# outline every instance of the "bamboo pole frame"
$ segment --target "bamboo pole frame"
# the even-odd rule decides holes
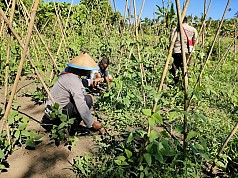
[[[11,34],[10,30],[8,30],[9,34],[8,35],[8,39],[7,50],[6,59],[5,74],[5,82],[4,86],[5,84],[4,99],[4,113],[5,111],[5,110],[7,103],[8,90],[8,86],[9,70],[9,63],[10,59],[11,43]],[[9,23],[12,24],[14,13],[16,2],[16,0],[12,0],[12,3],[10,16]]]
[[[0,8],[0,13],[3,18],[8,25],[10,29],[13,34],[17,39],[23,49],[22,55],[18,69],[18,71],[14,83],[10,97],[6,110],[2,119],[0,122],[1,124],[0,130],[0,134],[2,133],[4,126],[8,118],[8,116],[10,112],[11,107],[14,97],[18,84],[21,74],[21,73],[25,59],[26,56],[28,56],[28,46],[30,42],[32,32],[33,28],[34,21],[37,9],[39,2],[39,0],[36,0],[32,9],[31,18],[28,29],[27,38],[26,36],[25,46],[24,44],[20,42],[20,38],[19,37],[11,26],[11,25],[8,21],[1,7]],[[34,61],[30,60],[31,64],[33,64],[33,62]],[[35,70],[37,74],[37,69],[35,66]],[[52,99],[53,99],[51,95],[48,96]],[[39,79],[43,81],[44,84],[44,82],[42,78]],[[34,66],[33,67],[34,69]]]
[[[184,33],[182,25],[182,19],[180,11],[180,4],[179,0],[176,0],[176,4],[178,20],[181,44],[181,49],[183,60],[183,72],[184,90],[184,111],[187,112],[188,110],[188,102],[187,104],[188,96],[188,92],[187,94],[188,88],[188,83],[187,66],[187,61],[185,53],[184,35]],[[186,139],[187,137],[187,117],[188,116],[184,115],[183,127],[184,131],[183,143],[183,147],[184,151],[186,151],[187,145]]]
[[[24,48],[24,44],[23,43],[20,39],[19,35],[16,32],[11,26],[6,16],[2,10],[0,6],[0,14],[4,19],[5,23],[7,24],[12,33],[15,37],[18,42],[22,48]],[[34,67],[36,73],[40,80],[46,91],[49,96],[50,100],[54,103],[54,100],[51,94],[50,93],[48,88],[43,79],[39,73],[36,67],[33,66],[33,69]],[[29,53],[27,53],[27,56],[31,63],[32,64],[34,64],[32,59],[31,58]]]
[[[57,58],[59,54],[61,49],[62,43],[63,41],[66,48],[67,46],[67,45],[65,37],[66,36],[64,32],[62,23],[61,22],[59,13],[56,7],[55,1],[54,4],[53,2],[56,14],[57,19],[60,29],[60,30],[62,37],[61,42],[57,51]],[[69,59],[69,56],[67,50],[66,51],[68,57]]]
[[[237,131],[238,129],[238,122],[237,122],[233,129],[224,142],[221,147],[217,155],[217,157],[220,157],[220,155],[226,146],[229,141],[232,137]]]
[[[163,72],[161,76],[160,82],[157,90],[158,95],[159,95],[162,89],[163,84],[168,70],[168,68],[172,54],[173,49],[175,41],[177,37],[177,33],[176,32],[172,40],[171,41],[168,53],[166,60],[166,63],[165,63]],[[185,16],[188,6],[190,2],[190,0],[186,0],[186,3],[185,3],[181,17],[183,19]],[[155,101],[152,112],[154,113],[156,111],[157,105],[158,100],[155,100]]]
[[[144,74],[143,70],[144,72],[143,67],[144,69],[143,64],[141,58],[140,51],[140,47],[138,41],[138,22],[136,16],[137,16],[136,7],[136,2],[135,0],[133,1],[134,13],[134,24],[135,36],[137,43],[136,42],[138,56],[140,64],[138,65],[140,65],[141,75],[141,82],[142,94],[144,102],[143,105],[144,103],[144,107],[146,107],[146,97],[145,93],[144,88],[146,82],[145,79],[145,72]],[[142,10],[143,10],[142,8],[141,12],[142,14]]]
[[[44,41],[40,33],[35,24],[34,23],[34,28],[37,33],[37,35],[40,39],[40,40],[46,49],[49,55],[51,60],[52,60],[53,64],[56,69],[56,71],[59,71],[58,64],[57,66],[56,61],[50,51],[48,47]],[[23,2],[21,1],[23,0],[20,0],[20,2],[28,18],[30,18],[30,16]]]
[[[228,0],[221,20],[221,23],[220,23],[215,36],[211,46],[207,57],[203,67],[202,68],[195,84],[193,88],[192,94],[191,95],[188,101],[188,107],[190,106],[191,102],[193,96],[197,86],[202,75],[205,69],[207,63],[210,57],[215,44],[217,38],[220,33],[220,30],[224,21],[225,16],[229,6],[230,0]]]

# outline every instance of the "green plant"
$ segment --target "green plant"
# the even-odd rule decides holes
[[[54,122],[55,124],[52,125],[52,129],[50,131],[50,138],[54,140],[55,140],[56,144],[59,144],[60,141],[66,141],[67,143],[69,136],[69,131],[72,124],[74,123],[75,119],[76,118],[71,118],[69,119],[66,114],[63,114],[61,109],[60,108],[58,103],[56,103],[50,107],[52,112],[51,111],[50,117]],[[71,140],[70,143],[72,142]]]

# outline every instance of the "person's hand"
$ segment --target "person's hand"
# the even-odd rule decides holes
[[[101,124],[97,121],[94,121],[93,125],[92,126],[93,129],[98,130],[102,128]]]
[[[95,80],[94,78],[92,85],[93,87],[97,87],[99,84],[100,83],[101,83],[105,80],[102,78],[96,78]]]
[[[96,78],[95,81],[97,83],[101,83],[105,80],[102,78]]]

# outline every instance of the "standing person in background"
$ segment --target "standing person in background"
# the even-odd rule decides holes
[[[93,79],[97,79],[101,78],[102,80],[100,81],[103,81],[107,83],[107,86],[110,91],[110,81],[112,81],[113,77],[109,74],[108,69],[108,67],[110,63],[108,58],[104,58],[98,63],[99,69],[100,70],[92,70],[89,77],[87,78]]]
[[[194,51],[193,47],[194,45],[198,34],[196,29],[188,24],[187,19],[187,17],[184,17],[183,24],[182,24],[184,39],[183,43],[184,43],[186,47],[185,49],[186,57],[186,58],[188,62],[189,54]],[[172,66],[172,67],[170,70],[174,78],[174,82],[176,83],[179,81],[178,70],[178,69],[183,68],[183,59],[181,50],[182,46],[181,44],[180,35],[178,34],[174,45],[173,52],[172,56],[174,59]],[[177,33],[177,26],[173,31],[171,36],[171,40],[172,40],[175,33]]]

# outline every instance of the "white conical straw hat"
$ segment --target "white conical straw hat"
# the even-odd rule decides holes
[[[80,69],[87,70],[98,70],[99,68],[97,64],[91,56],[86,53],[81,53],[80,55],[75,58],[71,60],[68,64],[69,67]]]

